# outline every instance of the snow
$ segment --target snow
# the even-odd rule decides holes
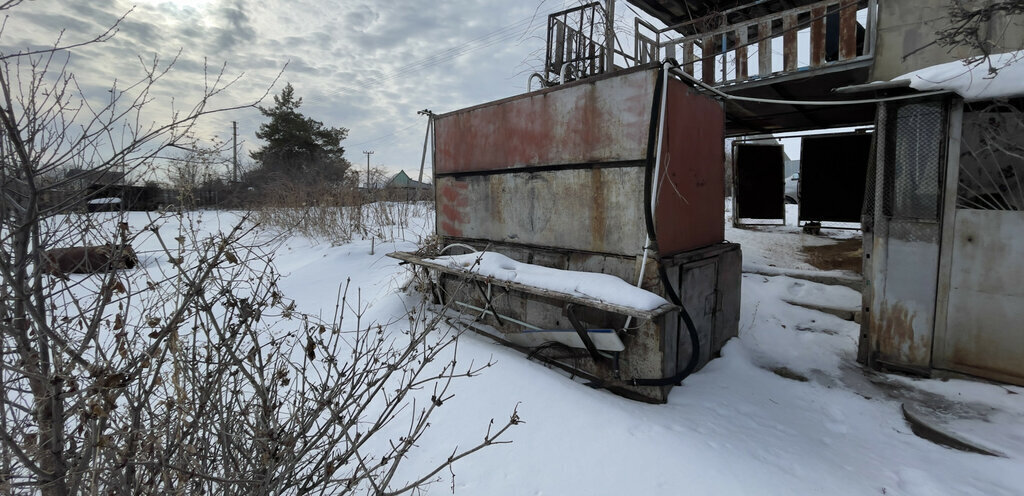
[[[112,197],[107,197],[101,198],[91,199],[86,203],[96,205],[105,204],[114,204],[121,203],[122,200],[120,198]]]
[[[1024,51],[1016,51],[1007,53],[992,55],[988,64],[984,61],[969,63],[962,61],[955,61],[925,68],[894,78],[894,80],[909,80],[911,87],[920,91],[931,91],[940,90],[953,91],[968,101],[986,100],[1019,96],[1024,94],[1024,64],[1020,60],[1024,55]],[[995,74],[989,74],[990,66],[998,70]]]
[[[642,404],[585,385],[475,334],[465,334],[459,344],[459,363],[497,361],[479,377],[456,382],[451,389],[456,395],[438,410],[414,457],[406,461],[402,473],[412,474],[445,460],[457,446],[474,446],[486,432],[489,418],[500,425],[516,407],[524,423],[511,429],[507,437],[512,443],[489,447],[455,464],[454,473],[428,488],[428,494],[449,494],[453,484],[457,494],[516,495],[666,495],[689,494],[740,495],[1024,495],[1024,451],[1000,444],[1008,459],[971,454],[939,446],[914,435],[900,413],[902,397],[868,379],[878,375],[904,390],[931,393],[999,409],[982,427],[1010,439],[1024,432],[1024,388],[957,381],[926,380],[867,373],[855,362],[859,325],[833,316],[786,303],[786,299],[841,306],[858,304],[858,293],[786,276],[743,275],[739,337],[728,342],[720,356],[672,391],[665,405]],[[384,254],[396,250],[414,251],[417,239],[432,232],[433,219],[419,218],[403,240],[385,243],[360,240],[332,247],[299,237],[283,238],[273,254],[283,276],[280,289],[308,313],[331,312],[339,288],[348,278],[359,289],[366,321],[395,322],[390,330],[400,330],[405,312],[421,298],[402,290],[409,271]],[[798,229],[791,225],[769,230],[727,229],[727,238],[741,241],[745,261],[810,270],[797,249]],[[516,278],[542,278],[532,268],[486,255],[480,270],[515,272]],[[232,214],[207,213],[202,229],[215,230],[231,224]],[[164,263],[153,258],[142,263]],[[135,226],[145,218],[133,217]]]
[[[669,303],[665,299],[655,294],[632,285],[617,277],[606,274],[562,270],[518,262],[502,254],[491,252],[475,252],[461,255],[450,255],[428,260],[448,267],[467,270],[502,281],[513,282],[546,290],[579,296],[617,305],[645,310],[653,310]]]

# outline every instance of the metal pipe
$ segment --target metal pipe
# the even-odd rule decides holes
[[[439,254],[442,254],[450,248],[455,247],[461,247],[465,248],[469,250],[473,253],[477,253],[476,249],[466,244],[458,243],[452,243],[442,248],[439,252]]]
[[[532,82],[535,77],[539,79],[542,83],[543,84],[545,80],[543,76],[540,74],[535,72],[529,76],[527,86],[527,91],[528,93],[532,91]]]
[[[655,155],[655,163],[653,172],[654,176],[654,181],[653,191],[651,197],[651,210],[655,210],[657,198],[657,179],[660,169],[661,153],[662,149],[667,101],[667,95],[668,73],[671,66],[671,62],[667,61],[663,65],[663,76],[659,118],[658,133]],[[650,233],[647,234],[642,250],[642,258],[639,276],[636,285],[639,288],[642,284],[646,270],[647,261],[651,242]],[[633,316],[628,316],[623,329],[628,329]]]
[[[566,80],[566,72],[570,64],[571,63],[565,62],[561,67],[559,73],[559,83],[561,84],[565,84]]]
[[[677,385],[696,369],[700,356],[700,341],[696,328],[679,295],[672,286],[664,266],[659,264],[658,269],[658,274],[669,300],[679,307],[678,318],[679,322],[678,329],[686,328],[691,344],[691,355],[685,368],[672,376],[651,379],[641,378],[630,379],[628,383],[635,386],[658,386]],[[645,198],[645,213],[644,218],[651,243],[656,246],[656,233],[654,223],[654,208],[655,202],[653,192],[655,187],[653,174],[646,174],[644,190]],[[651,149],[655,144],[653,140],[648,141],[648,158],[656,152]],[[652,114],[650,134],[654,134],[656,123]],[[653,172],[655,164],[648,162],[648,169]],[[672,63],[679,65],[674,61],[666,60],[666,64]],[[668,81],[659,81],[659,86]],[[668,91],[663,86],[660,91]]]
[[[487,314],[491,314],[508,321],[522,326],[531,330],[539,331],[543,329],[530,324],[502,314],[497,314],[496,312],[459,301],[452,301],[457,305]]]

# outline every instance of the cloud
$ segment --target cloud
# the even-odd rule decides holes
[[[256,40],[256,34],[245,11],[245,6],[241,0],[236,0],[229,5],[224,5],[217,9],[217,16],[221,17],[224,24],[218,27],[218,33],[214,42],[214,48],[219,52],[227,52],[232,50],[244,43],[250,43]]]
[[[151,116],[165,117],[171,108],[193,104],[201,95],[205,77],[213,77],[225,61],[228,78],[244,72],[244,77],[216,101],[228,104],[254,101],[267,92],[287,60],[288,68],[271,94],[279,92],[285,81],[291,81],[304,101],[304,113],[331,126],[351,129],[345,144],[350,154],[377,147],[373,162],[407,168],[418,168],[426,120],[415,112],[426,107],[442,113],[525,91],[530,64],[539,65],[535,53],[543,47],[544,13],[529,21],[538,7],[545,12],[557,9],[563,1],[453,0],[425,3],[420,0],[371,1],[367,0],[192,0],[185,2],[134,0],[138,4],[111,42],[75,51],[70,67],[89,88],[108,88],[114,79],[125,82],[144,76],[139,54],[146,63],[157,53],[166,62],[181,51],[174,68],[154,91]],[[60,29],[66,29],[65,39],[80,41],[97,35],[131,7],[127,0],[108,2],[28,2],[18,7],[0,40],[0,49],[9,52],[15,45],[51,43]],[[237,121],[244,152],[260,145],[254,134],[263,118],[255,109],[215,115],[199,124],[196,131],[201,137],[230,136],[231,121]]]

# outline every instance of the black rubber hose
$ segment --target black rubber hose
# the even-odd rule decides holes
[[[659,260],[658,267],[659,277],[671,302],[680,308],[678,316],[679,322],[677,328],[681,328],[685,324],[689,335],[691,346],[691,356],[684,369],[671,376],[653,379],[635,378],[628,381],[633,386],[657,386],[678,385],[695,370],[700,358],[700,347],[699,336],[691,317],[671,284],[663,264]],[[650,125],[647,155],[648,158],[644,189],[645,207],[645,220],[651,247],[656,250],[657,245],[652,206],[653,186],[656,179],[653,177],[656,163],[657,155],[655,148],[657,144],[658,125],[660,121],[661,105],[661,93],[668,90],[664,86],[664,65],[659,71],[655,91],[655,95]]]

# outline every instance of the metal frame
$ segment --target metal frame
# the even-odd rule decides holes
[[[414,254],[402,252],[393,252],[387,256],[443,273],[452,275],[472,281],[478,281],[487,284],[488,290],[492,285],[515,291],[546,297],[573,304],[581,305],[631,317],[650,320],[677,309],[675,305],[668,303],[651,310],[645,310],[601,301],[591,298],[586,298],[573,294],[539,288],[510,281],[496,280],[488,276],[484,276],[471,270],[454,268],[434,262]]]
[[[599,15],[604,16],[604,10],[600,3],[592,2],[587,4],[557,12],[548,16],[546,53],[545,58],[545,80],[552,81],[557,74],[559,83],[564,83],[571,80],[582,79],[606,72],[607,49],[606,40],[599,40],[595,34],[605,35],[604,31],[595,29],[595,22]]]
[[[768,226],[785,225],[786,221],[785,216],[785,208],[783,205],[783,216],[780,223],[769,222],[761,223],[741,223],[738,214],[738,186],[739,176],[737,168],[737,155],[736,150],[737,146],[745,144],[752,146],[774,146],[781,147],[784,145],[778,144],[753,144],[738,140],[734,140],[732,144],[732,158],[730,166],[732,167],[732,218],[734,227],[749,226]],[[767,220],[776,220],[774,219],[764,219]],[[769,138],[761,138],[763,140]]]
[[[947,148],[947,161],[945,173],[942,204],[939,221],[941,228],[940,235],[938,280],[931,355],[931,367],[942,366],[941,361],[936,363],[936,357],[944,356],[948,328],[947,323],[950,287],[952,272],[955,215],[957,199],[957,189],[959,185],[960,149],[962,134],[963,108],[963,100],[957,98],[950,106],[947,122],[948,137]]]
[[[865,127],[852,131],[814,134],[810,133],[803,133],[797,136],[785,136],[780,138],[786,138],[799,137],[801,140],[801,151],[803,146],[803,139],[809,137],[814,138],[829,137],[833,137],[862,134],[875,134],[875,125],[869,127]],[[820,229],[851,230],[863,230],[863,222],[860,227],[835,226],[832,221],[818,221],[800,220],[800,214],[801,205],[798,200],[798,204],[797,227],[803,227],[812,222],[818,222]],[[802,170],[803,162],[801,158],[801,168],[800,172],[802,180],[804,174]]]

